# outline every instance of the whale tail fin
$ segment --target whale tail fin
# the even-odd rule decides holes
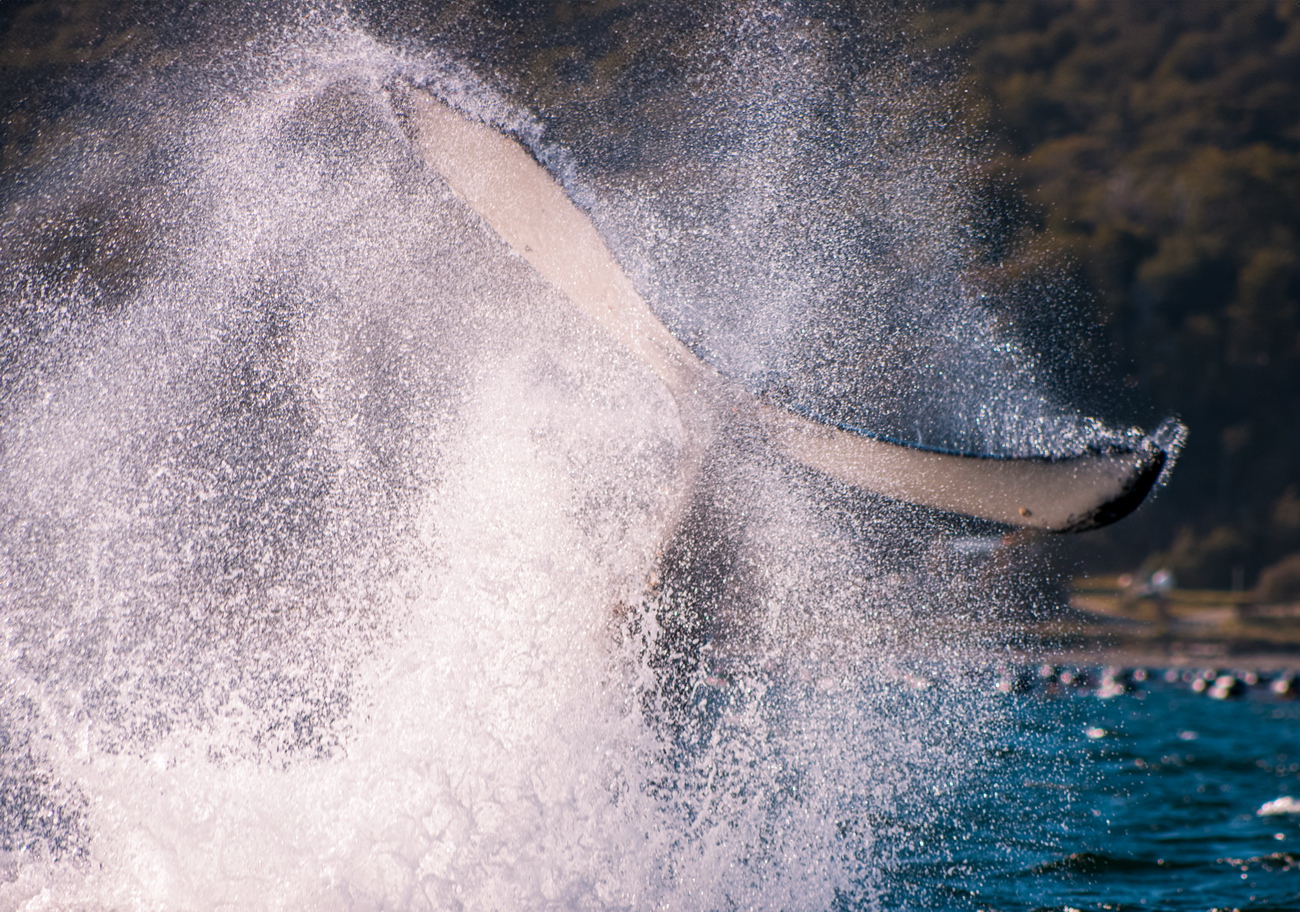
[[[413,145],[426,162],[508,247],[657,375],[675,395],[685,415],[698,415],[700,402],[712,402],[749,413],[783,454],[842,482],[895,499],[1010,525],[1060,532],[1078,532],[1107,525],[1131,513],[1167,475],[1187,434],[1184,425],[1171,418],[1136,443],[1092,449],[1070,456],[999,457],[921,447],[819,422],[766,402],[726,380],[679,341],[655,315],[619,265],[588,216],[574,204],[564,189],[522,145],[493,127],[459,113],[426,90],[412,88],[401,99]],[[696,417],[693,432],[705,436],[714,422]]]

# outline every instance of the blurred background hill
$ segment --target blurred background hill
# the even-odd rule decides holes
[[[949,100],[955,130],[976,150],[978,195],[969,226],[982,258],[973,270],[1019,312],[1009,316],[1087,349],[1077,359],[1120,381],[1100,389],[1106,400],[1128,399],[1135,419],[1149,425],[1169,411],[1191,427],[1189,443],[1167,490],[1130,520],[1077,541],[1079,560],[1092,574],[1170,568],[1182,586],[1251,589],[1277,601],[1300,599],[1300,4],[1293,0],[919,0],[891,7],[865,0],[795,3],[808,19],[847,35],[884,17],[895,20],[848,53],[910,53],[917,79],[931,80]],[[433,31],[464,34],[471,58],[493,71],[502,59],[522,60],[522,95],[535,104],[561,104],[592,93],[622,91],[636,104],[652,103],[643,72],[631,63],[644,43],[669,48],[665,62],[691,55],[691,29],[706,21],[689,2],[534,2],[373,4],[360,0],[347,8],[393,39]],[[45,123],[70,105],[98,69],[164,67],[188,34],[201,33],[212,3],[10,2],[0,6],[0,160],[7,181],[20,180],[24,161],[40,151]],[[246,31],[230,30],[232,44],[273,26],[249,4]]]
[[[993,270],[1007,283],[1051,269],[1067,276],[1063,299],[1087,303],[1135,398],[1179,414],[1192,431],[1167,491],[1135,516],[1080,543],[1085,565],[1094,572],[1169,567],[1183,586],[1263,589],[1277,600],[1300,598],[1300,5],[1290,0],[1019,0],[1015,3],[971,1],[923,3],[909,20],[915,46],[951,64],[968,128],[990,151],[982,179],[984,239]]]

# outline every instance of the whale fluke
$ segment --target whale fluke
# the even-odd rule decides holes
[[[709,434],[708,403],[734,410],[766,431],[768,439],[788,457],[847,484],[894,499],[1005,524],[1058,532],[1077,532],[1101,527],[1128,515],[1142,503],[1177,454],[1186,430],[1170,418],[1155,432],[1133,443],[1096,448],[1066,456],[992,456],[916,446],[813,420],[766,401],[721,376],[686,347],[656,317],[613,256],[591,220],[522,145],[491,126],[461,114],[424,89],[405,91],[402,105],[414,147],[433,170],[509,246],[570,301],[659,376],[675,396],[694,435]]]

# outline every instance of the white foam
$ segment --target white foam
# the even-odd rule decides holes
[[[296,35],[277,63],[249,63],[238,98],[211,89],[200,104],[167,108],[165,92],[121,95],[139,107],[139,155],[105,144],[116,169],[77,192],[104,211],[108,236],[152,222],[159,237],[117,311],[96,315],[94,277],[81,277],[71,341],[50,343],[40,377],[6,403],[0,459],[5,585],[4,724],[31,744],[3,758],[63,829],[33,822],[14,835],[30,847],[6,856],[0,906],[27,909],[604,909],[829,908],[841,892],[869,904],[901,838],[900,815],[929,778],[961,775],[986,716],[961,688],[895,688],[910,631],[894,617],[919,590],[880,581],[888,557],[820,484],[724,441],[712,495],[734,525],[710,532],[738,553],[727,676],[701,689],[708,706],[667,693],[657,615],[690,593],[656,592],[652,580],[689,490],[682,428],[669,393],[510,254],[409,152],[383,86],[395,76],[450,80],[455,68],[401,57],[349,26]],[[38,223],[10,212],[7,225],[39,235]],[[458,86],[463,98],[492,98],[483,86]]]
[[[1290,796],[1283,796],[1264,803],[1256,812],[1257,816],[1277,816],[1291,814],[1300,814],[1300,801]]]

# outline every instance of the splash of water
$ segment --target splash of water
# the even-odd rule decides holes
[[[5,643],[0,704],[0,902],[7,907],[200,908],[871,908],[900,847],[972,764],[990,711],[974,688],[929,686],[974,640],[968,630],[921,621],[979,608],[1001,582],[961,573],[944,536],[960,525],[840,489],[723,434],[698,477],[683,466],[684,430],[669,392],[504,247],[413,153],[388,91],[398,81],[420,83],[526,133],[586,201],[670,324],[738,377],[800,376],[813,348],[806,326],[859,331],[925,297],[962,350],[1032,375],[955,294],[949,205],[917,175],[940,160],[863,172],[862,162],[896,154],[876,128],[870,154],[828,155],[825,144],[786,144],[814,129],[820,71],[800,60],[801,82],[784,84],[754,55],[729,76],[751,105],[711,130],[741,137],[702,211],[698,154],[674,174],[659,167],[668,139],[655,138],[638,168],[588,167],[557,116],[555,138],[440,52],[397,52],[346,21],[309,26],[212,77],[202,62],[179,65],[146,87],[113,86],[4,198],[5,331],[0,412],[0,548]],[[857,200],[892,201],[905,228],[852,275],[842,272],[849,229],[814,207],[844,188],[800,186],[800,173],[828,181],[852,161]],[[996,409],[977,428],[1016,447],[1059,431]],[[849,390],[867,404],[918,395],[875,351],[876,386]],[[784,396],[839,395],[846,358]],[[817,315],[850,290],[859,307],[828,324]],[[744,258],[767,270],[717,279]]]

